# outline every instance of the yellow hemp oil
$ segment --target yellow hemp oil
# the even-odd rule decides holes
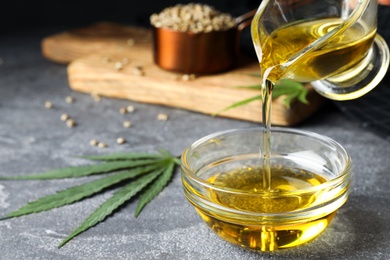
[[[219,189],[214,188],[209,190],[209,199],[215,203],[239,212],[248,213],[251,217],[237,217],[234,212],[229,215],[218,215],[217,211],[196,209],[202,218],[219,236],[232,243],[250,249],[262,251],[269,251],[296,246],[304,243],[314,238],[325,229],[333,217],[336,209],[324,209],[303,222],[292,221],[288,219],[288,214],[283,214],[276,220],[269,220],[266,213],[275,214],[299,211],[317,204],[321,204],[327,197],[326,191],[312,188],[326,182],[324,178],[314,173],[299,169],[291,169],[281,166],[272,166],[271,170],[272,174],[271,188],[264,190],[262,169],[246,167],[226,172],[217,173],[209,178],[208,182]],[[257,217],[253,217],[257,213],[263,213]],[[302,192],[303,188],[308,192]]]

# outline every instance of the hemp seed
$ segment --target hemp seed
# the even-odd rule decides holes
[[[119,109],[119,113],[122,114],[126,114],[128,112],[126,108],[124,107],[123,107]]]
[[[100,142],[96,145],[100,148],[106,148],[108,145],[102,142]]]
[[[70,103],[69,104],[74,102],[74,98],[71,96],[67,96],[65,99],[66,103]]]
[[[60,118],[62,120],[60,121],[65,121],[69,119],[71,117],[67,114],[65,113],[63,114],[62,114]]]
[[[182,75],[181,79],[184,81],[190,81],[195,79],[196,78],[195,74],[186,74]]]
[[[91,139],[89,143],[91,146],[96,146],[100,143],[95,139]]]
[[[122,70],[123,68],[123,64],[120,62],[116,62],[114,66],[114,68],[118,71]]]
[[[198,33],[214,31],[222,31],[227,30],[236,26],[235,19],[229,14],[220,12],[213,7],[208,5],[191,3],[186,5],[180,4],[171,7],[165,8],[162,12],[153,14],[150,17],[150,21],[153,26],[157,28],[168,28],[177,31]]]
[[[94,101],[98,102],[101,101],[101,98],[99,94],[95,93],[91,93],[91,97],[95,100]]]
[[[124,121],[123,123],[123,127],[128,128],[130,128],[132,125],[131,121]]]
[[[133,113],[135,110],[134,106],[130,105],[128,106],[127,106],[126,110],[128,111],[126,112]]]
[[[77,124],[74,119],[70,118],[66,120],[66,124],[68,128],[72,128],[76,126]]]
[[[157,120],[162,121],[167,121],[168,119],[168,115],[163,113],[160,113],[159,115],[158,113]]]
[[[54,106],[53,105],[50,101],[46,101],[44,105],[46,107],[44,108],[50,109]]]
[[[141,66],[135,66],[133,70],[133,75],[140,76],[144,76],[145,72],[144,74],[143,67]]]
[[[126,140],[123,138],[121,137],[116,139],[117,144],[122,144],[126,143]]]

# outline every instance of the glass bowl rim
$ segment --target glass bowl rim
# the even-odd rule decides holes
[[[333,146],[337,148],[339,152],[345,156],[347,160],[344,167],[337,177],[318,185],[301,189],[294,191],[290,191],[274,194],[275,195],[289,196],[295,194],[300,194],[309,193],[320,190],[340,184],[349,179],[348,177],[352,174],[351,167],[352,169],[352,162],[349,154],[342,145],[331,138],[311,131],[305,130],[294,129],[286,127],[271,127],[271,139],[272,137],[272,132],[284,133],[303,136],[312,138],[314,140],[320,141]],[[210,184],[208,181],[198,177],[186,162],[186,156],[189,151],[193,150],[200,145],[211,139],[222,136],[241,132],[243,133],[257,131],[261,134],[262,128],[260,127],[249,127],[247,128],[239,128],[220,131],[204,136],[193,143],[185,149],[181,157],[182,174],[186,175],[194,182],[200,185],[204,188],[208,188],[214,190],[222,192],[240,195],[265,196],[272,194],[268,191],[260,191],[256,193],[234,189],[220,187]]]

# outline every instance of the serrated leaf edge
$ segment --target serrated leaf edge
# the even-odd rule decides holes
[[[12,218],[34,213],[45,211],[71,204],[91,196],[126,179],[130,179],[149,172],[161,166],[157,164],[149,166],[141,167],[106,176],[97,180],[85,183],[81,185],[74,186],[69,188],[47,196],[43,197],[31,202],[24,206],[8,214],[4,217],[0,219]]]
[[[74,166],[68,167],[52,170],[42,173],[29,175],[19,176],[0,176],[0,180],[44,180],[57,179],[70,178],[83,177],[92,175],[96,174],[107,173],[119,170],[141,166],[149,164],[156,163],[163,161],[165,158],[159,159],[151,159],[128,161],[111,161],[99,164],[91,165]]]
[[[149,187],[147,187],[143,190],[137,205],[137,207],[135,211],[135,217],[138,217],[143,208],[161,192],[172,178],[175,164],[173,160],[169,164],[159,176],[151,183]]]
[[[80,234],[104,220],[107,216],[111,215],[114,211],[124,203],[130,199],[151,182],[161,173],[162,169],[158,169],[154,171],[143,176],[121,188],[116,192],[112,196],[98,207],[95,211],[86,218],[82,224],[78,227],[66,238],[60,243],[58,247],[60,248],[75,237]]]

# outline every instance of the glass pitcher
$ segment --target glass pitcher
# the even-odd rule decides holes
[[[311,82],[317,92],[330,99],[339,100],[355,99],[365,94],[377,86],[385,75],[389,65],[389,48],[381,36],[376,33],[378,0],[263,0],[260,5],[252,22],[252,38],[260,64],[263,81],[267,80],[273,83],[282,78],[288,78],[301,82]]]

